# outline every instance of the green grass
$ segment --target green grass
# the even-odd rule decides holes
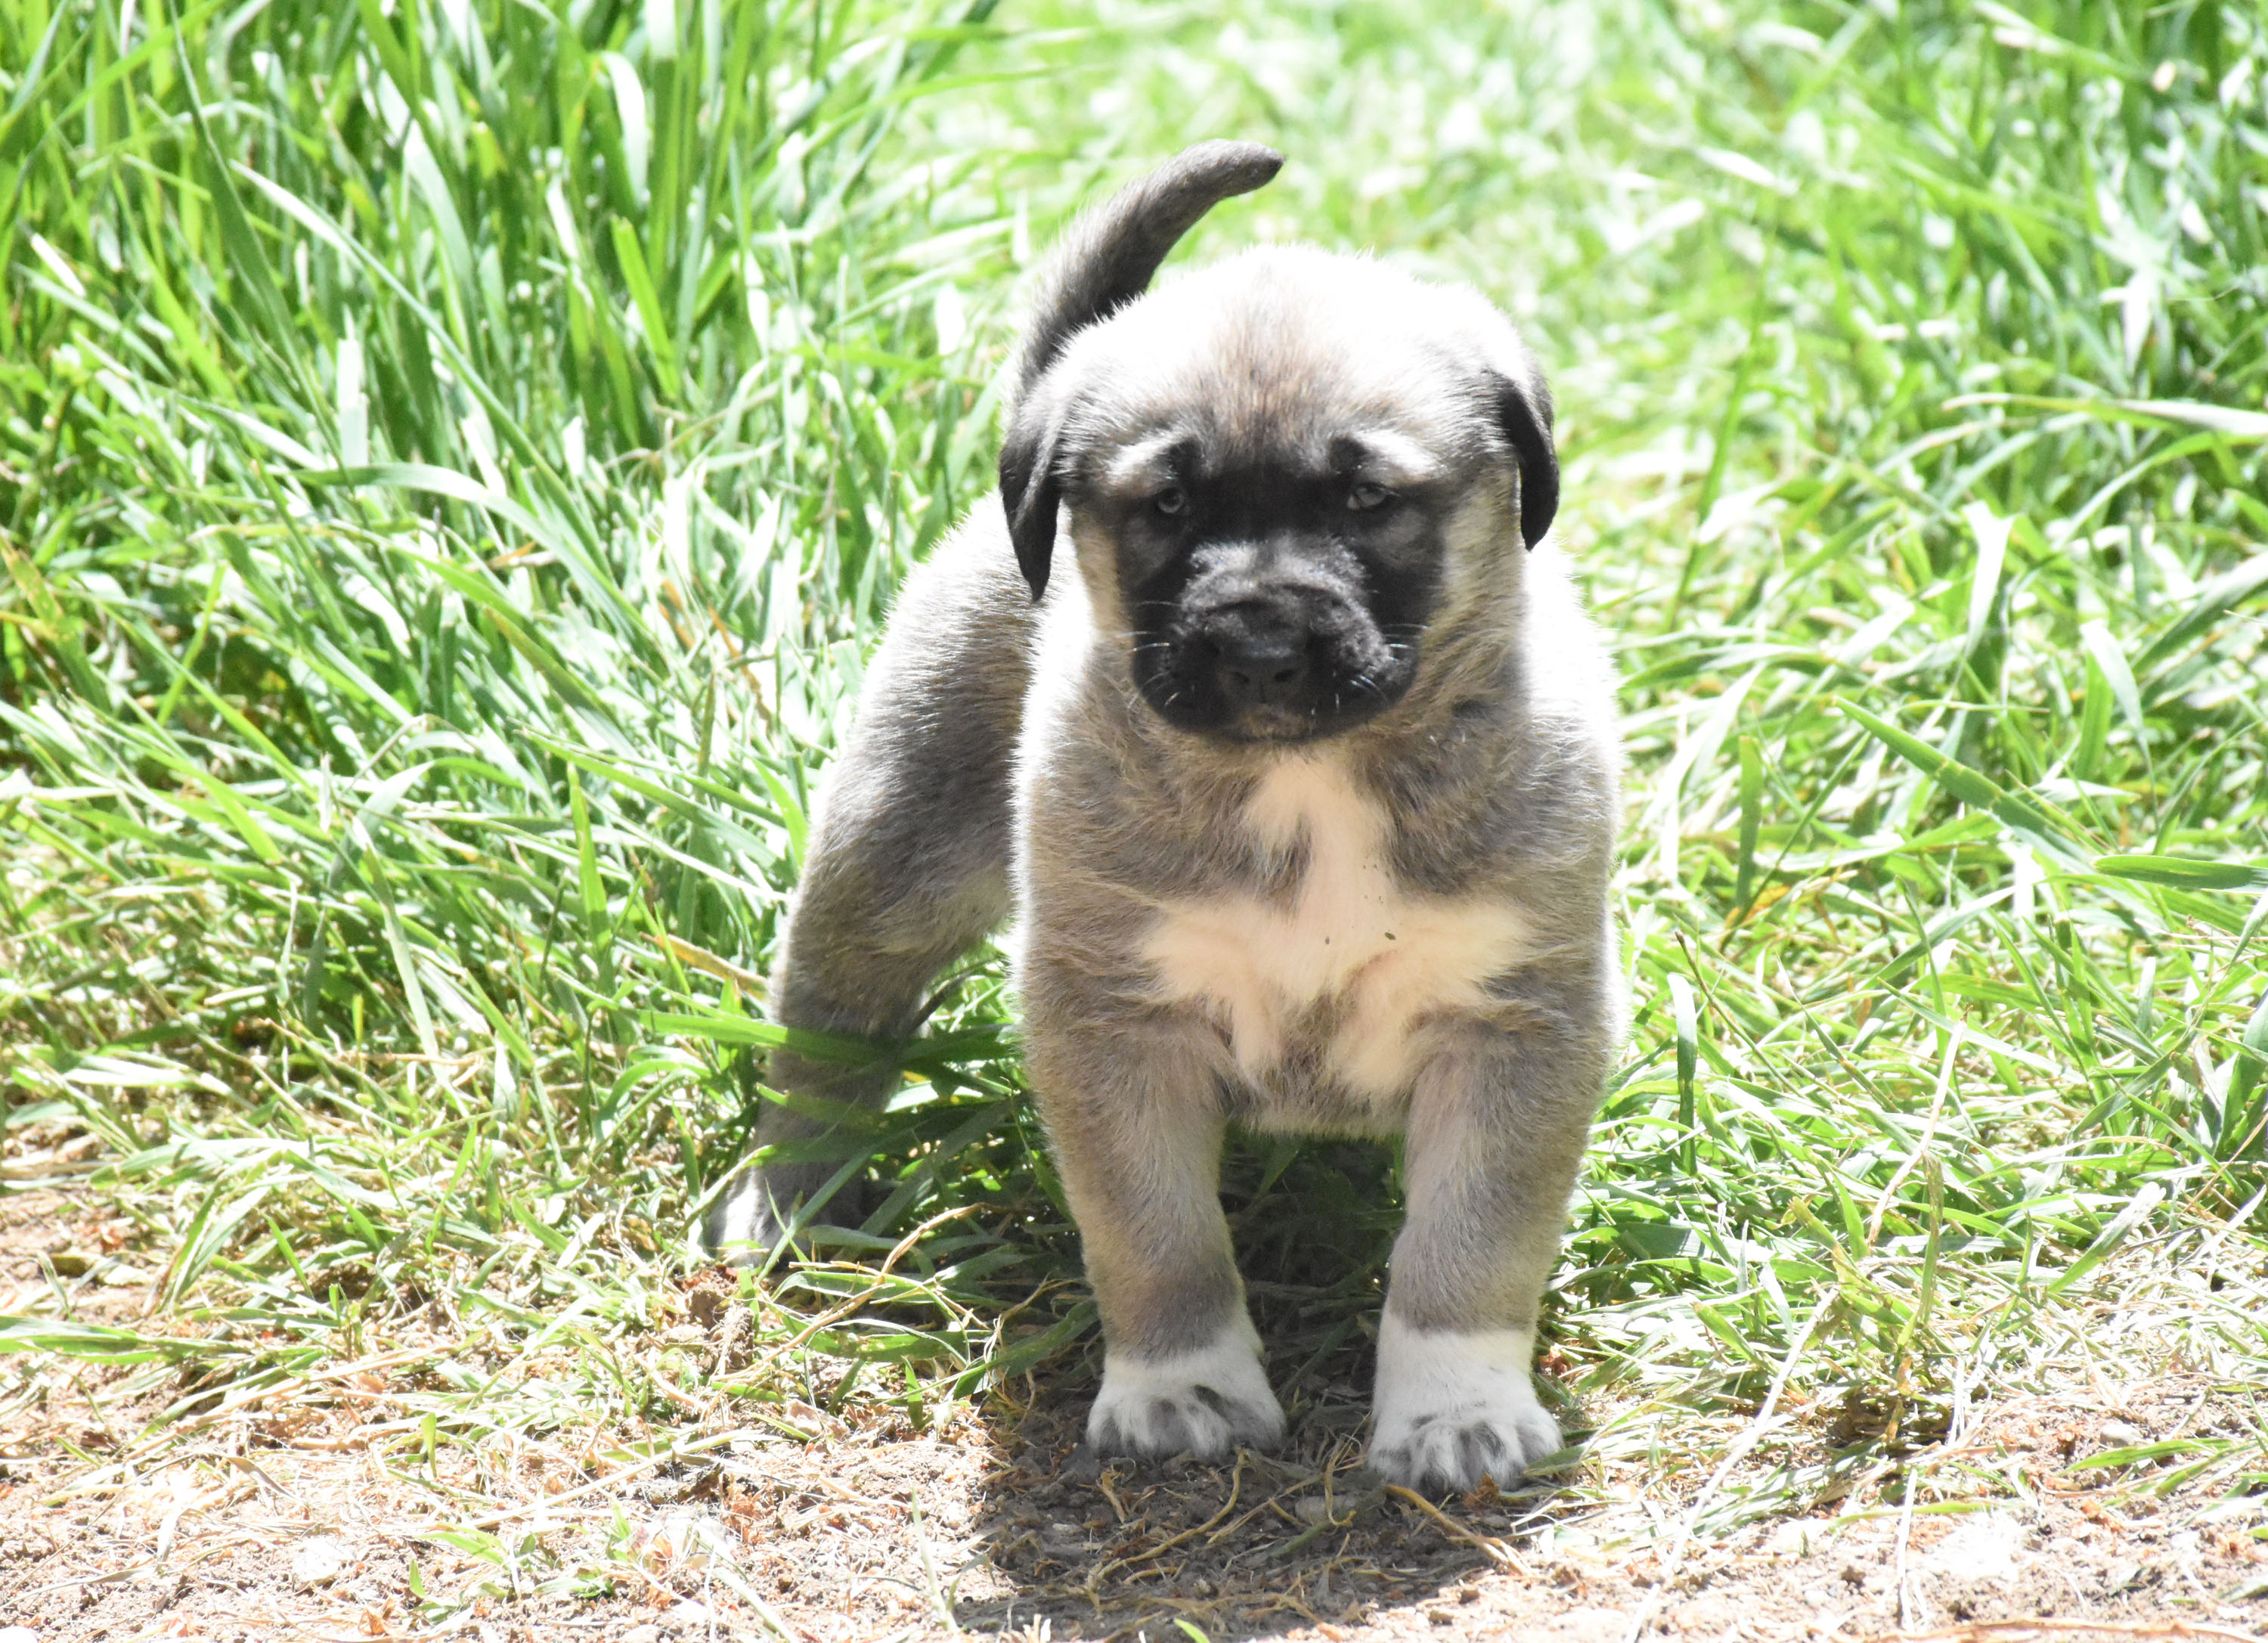
[[[1205,225],[1193,255],[1264,236],[1361,247],[1482,286],[1528,327],[1559,389],[1569,546],[1621,654],[1633,794],[1620,889],[1635,1007],[1546,1323],[1568,1389],[1604,1424],[1572,1487],[1664,1454],[1710,1469],[1776,1374],[1844,1430],[1774,1429],[1769,1479],[1726,1492],[1710,1522],[1884,1488],[1970,1404],[2081,1368],[2118,1305],[2216,1374],[2259,1355],[2268,1053],[2268,24],[2245,5],[1834,4],[1262,6],[778,4],[422,5],[0,4],[0,1055],[14,1126],[83,1126],[105,1150],[72,1190],[144,1229],[165,1304],[139,1326],[78,1323],[69,1284],[0,1334],[18,1400],[57,1357],[129,1365],[173,1421],[438,1327],[454,1345],[394,1423],[401,1456],[590,1425],[692,1442],[708,1408],[895,1404],[916,1421],[990,1384],[1076,1384],[1094,1336],[990,958],[957,978],[891,1111],[838,1153],[894,1190],[823,1261],[755,1281],[757,1365],[733,1372],[666,1349],[690,1217],[745,1143],[767,1028],[755,996],[796,870],[807,798],[899,574],[988,483],[1014,276],[1078,199],[1200,135],[1260,137],[1290,156],[1279,182]],[[1381,1157],[1318,1146],[1241,1152],[1230,1195],[1295,1410],[1351,1375],[1394,1215]],[[2262,1487],[2268,1459],[2241,1447],[2196,1462],[2229,1489]],[[1986,1486],[1922,1466],[1924,1491]]]

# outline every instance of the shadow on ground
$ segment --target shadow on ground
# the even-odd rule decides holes
[[[1362,1300],[1374,1242],[1268,1248],[1277,1220],[1244,1217],[1247,1268],[1292,1420],[1285,1449],[1221,1465],[1094,1463],[1079,1448],[1093,1364],[1075,1353],[979,1406],[952,1405],[918,1431],[889,1406],[720,1398],[640,1433],[554,1430],[476,1448],[421,1454],[416,1409],[447,1374],[507,1372],[468,1334],[418,1320],[255,1401],[223,1401],[159,1441],[144,1429],[184,1388],[133,1366],[14,1356],[0,1418],[0,1618],[48,1643],[171,1637],[227,1643],[296,1637],[562,1643],[598,1634],[624,1643],[759,1637],[794,1643],[883,1643],[917,1638],[1229,1639],[1543,1639],[1548,1643],[1621,1643],[1635,1635],[1795,1643],[1920,1632],[1981,1640],[2011,1620],[2169,1639],[2203,1624],[2237,1637],[2268,1616],[2268,1496],[2208,1484],[2194,1457],[2259,1447],[2249,1388],[2205,1374],[2166,1374],[1978,1411],[1943,1465],[1969,1485],[1906,1514],[1822,1498],[1806,1516],[1769,1513],[1669,1547],[1703,1481],[1593,1452],[1571,1456],[1561,1477],[1434,1504],[1384,1490],[1360,1465],[1369,1372]],[[0,1273],[12,1293],[2,1310],[166,1330],[147,1308],[168,1256],[60,1191],[40,1190],[0,1201]],[[669,1445],[660,1464],[625,1458],[631,1441]],[[1837,1441],[1825,1417],[1804,1442],[1823,1453]],[[1603,1425],[1632,1414],[1605,1403],[1587,1412]]]

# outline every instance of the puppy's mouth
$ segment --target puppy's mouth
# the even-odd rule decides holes
[[[1341,608],[1314,614],[1260,601],[1246,601],[1219,608],[1150,613],[1162,618],[1137,630],[1134,678],[1142,696],[1167,724],[1183,731],[1236,742],[1282,744],[1315,740],[1347,731],[1392,707],[1407,691],[1417,669],[1417,635],[1389,638],[1360,612]]]

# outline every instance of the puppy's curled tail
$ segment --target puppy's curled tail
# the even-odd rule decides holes
[[[1159,265],[1189,229],[1219,202],[1260,188],[1275,176],[1284,162],[1281,154],[1257,144],[1211,140],[1187,148],[1161,167],[1124,188],[1103,205],[1083,215],[1066,232],[1043,272],[1031,316],[1026,327],[1013,377],[1014,394],[1019,401],[1058,357],[1075,332],[1108,316],[1145,292]]]

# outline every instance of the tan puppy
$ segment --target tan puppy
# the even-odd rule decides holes
[[[1409,1204],[1381,1330],[1372,1463],[1392,1480],[1439,1489],[1508,1481],[1560,1441],[1529,1380],[1536,1306],[1622,1015],[1606,895],[1617,803],[1610,671],[1547,534],[1558,492],[1547,390],[1513,328],[1479,296],[1309,249],[1256,249],[1145,295],[1165,253],[1214,202],[1265,183],[1281,162],[1264,148],[1214,143],[1191,150],[1073,228],[1048,278],[1020,356],[997,508],[983,507],[906,582],[851,737],[829,777],[775,987],[784,1024],[891,1039],[908,1034],[935,972],[1010,912],[1031,1076],[1080,1232],[1105,1333],[1105,1377],[1087,1430],[1101,1452],[1214,1455],[1282,1434],[1217,1195],[1224,1127],[1403,1137]],[[710,1219],[711,1245],[744,1255],[777,1238],[781,1216],[828,1174],[807,1165],[752,1168]],[[890,1068],[836,1069],[782,1053],[774,1083],[841,1101],[879,1097]],[[771,1109],[759,1139],[790,1139],[808,1127]]]

